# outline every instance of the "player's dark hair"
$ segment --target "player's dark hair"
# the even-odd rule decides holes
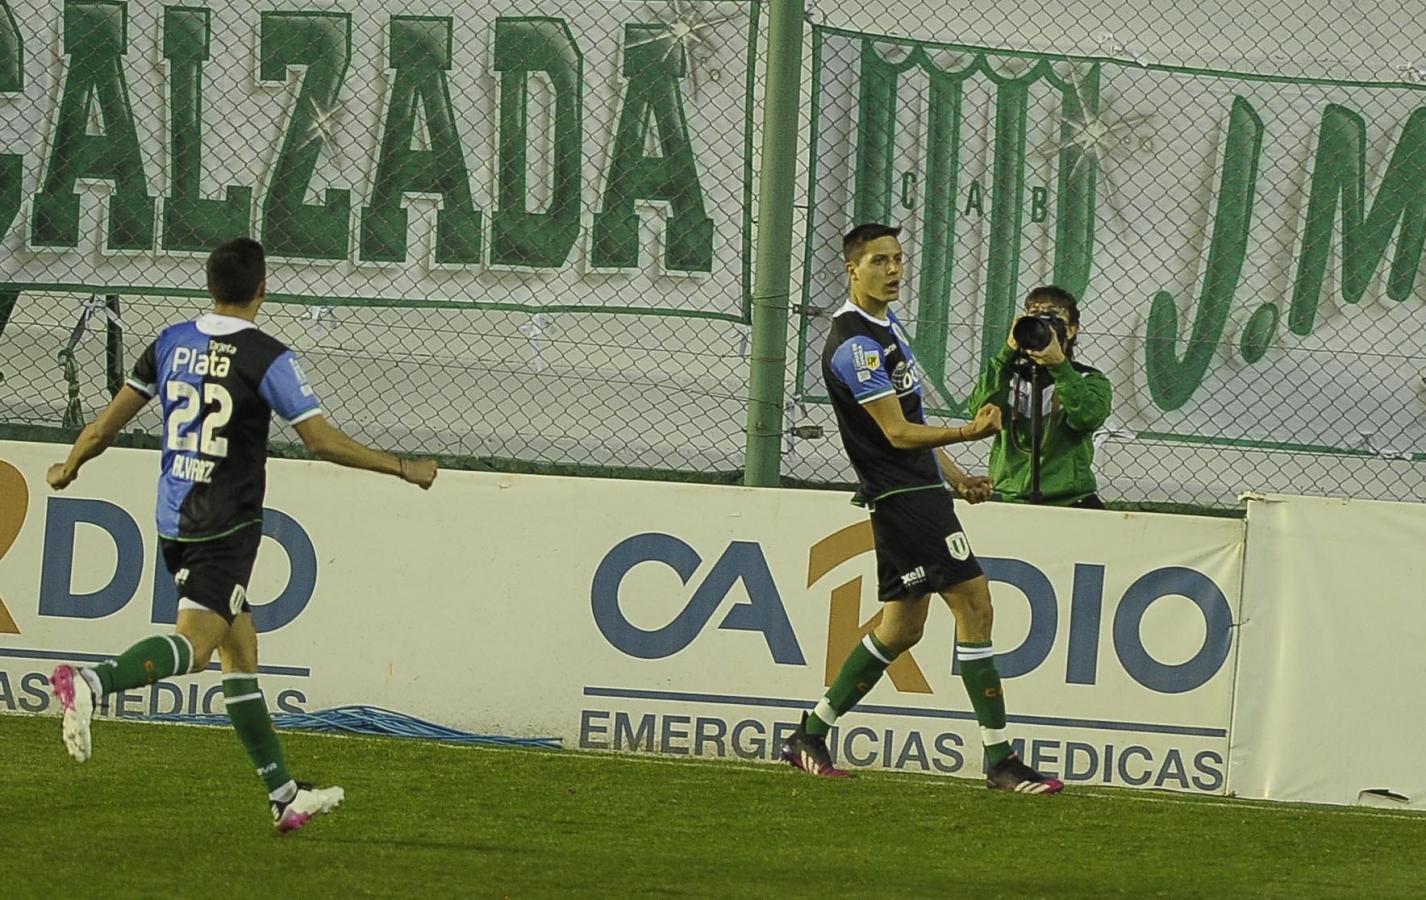
[[[1035,301],[1048,302],[1064,310],[1069,324],[1076,326],[1080,325],[1080,317],[1076,298],[1067,290],[1057,285],[1050,284],[1037,287],[1031,290],[1024,301],[1027,308]]]
[[[229,240],[217,247],[209,256],[206,264],[207,286],[210,293],[217,302],[238,305],[246,305],[254,299],[265,278],[265,257],[262,245],[257,241],[247,237],[240,237]]]
[[[895,237],[901,233],[902,228],[879,223],[862,223],[850,230],[843,238],[843,246],[844,260],[849,263],[856,263],[864,253],[867,244],[879,238],[888,236]]]

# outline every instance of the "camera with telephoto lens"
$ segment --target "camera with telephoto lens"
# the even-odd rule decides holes
[[[1067,344],[1067,326],[1061,318],[1048,314],[1024,315],[1013,324],[1012,335],[1019,349],[1028,352],[1038,352],[1049,346],[1052,334],[1057,335],[1062,348]]]

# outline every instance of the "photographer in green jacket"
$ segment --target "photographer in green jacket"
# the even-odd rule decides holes
[[[969,408],[977,409],[987,402],[1000,406],[1004,428],[995,438],[991,449],[989,473],[997,491],[1006,502],[1033,503],[1030,493],[1031,469],[1030,418],[1033,377],[1039,377],[1043,386],[1040,453],[1040,504],[1102,509],[1093,468],[1093,433],[1108,419],[1113,389],[1104,373],[1072,359],[1080,319],[1075,297],[1061,287],[1050,285],[1034,288],[1025,299],[1025,313],[1016,319],[1005,347],[993,358],[970,398]]]

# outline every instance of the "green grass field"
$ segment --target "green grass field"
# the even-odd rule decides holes
[[[563,752],[476,749],[413,741],[285,734],[288,758],[299,777],[345,786],[346,805],[287,838],[272,833],[262,789],[231,733],[224,729],[95,721],[93,760],[75,765],[60,747],[58,719],[0,715],[1,897],[34,897],[732,897],[813,895],[835,897],[1420,897],[1426,894],[1426,816],[1404,812],[1291,806],[1108,789],[1078,789],[1050,798],[992,794],[967,780],[891,774],[822,783],[780,767]]]

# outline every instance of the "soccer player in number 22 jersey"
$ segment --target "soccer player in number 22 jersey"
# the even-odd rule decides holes
[[[91,754],[90,719],[99,697],[205,669],[216,649],[222,659],[224,703],[231,722],[268,791],[274,826],[283,834],[303,827],[312,817],[335,810],[345,795],[340,787],[318,788],[291,779],[257,679],[257,642],[246,590],[261,538],[269,422],[274,411],[298,432],[307,448],[320,459],[397,476],[428,489],[438,471],[434,460],[399,458],[358,443],[325,420],[317,397],[288,347],[256,328],[255,320],[266,293],[265,257],[259,242],[239,237],[216,248],[207,261],[207,284],[214,301],[213,313],[167,327],[141,356],[126,384],[102,413],[80,433],[66,461],[50,467],[46,479],[58,491],[75,480],[83,463],[99,455],[152,397],[161,400],[163,421],[162,472],[158,487],[157,522],[164,562],[174,578],[180,599],[175,634],[152,636],[93,668],[61,665],[51,675],[51,686],[62,709],[64,742],[71,756],[83,763]]]
[[[1057,793],[1064,785],[1025,766],[1012,751],[1006,731],[1005,705],[991,641],[992,611],[988,583],[958,519],[947,486],[972,504],[988,498],[992,487],[988,478],[968,476],[938,447],[993,436],[1000,428],[1000,408],[984,405],[969,425],[949,430],[924,424],[921,382],[911,344],[889,306],[898,296],[905,265],[896,227],[871,223],[857,226],[843,238],[844,261],[850,280],[850,299],[834,315],[822,369],[843,442],[870,510],[878,574],[878,597],[884,603],[881,621],[852,651],[826,694],[782,747],[781,756],[799,770],[822,777],[845,777],[848,773],[834,766],[825,740],[833,725],[865,696],[897,657],[920,641],[933,592],[945,599],[955,617],[961,674],[982,733],[988,788],[1035,794]]]

